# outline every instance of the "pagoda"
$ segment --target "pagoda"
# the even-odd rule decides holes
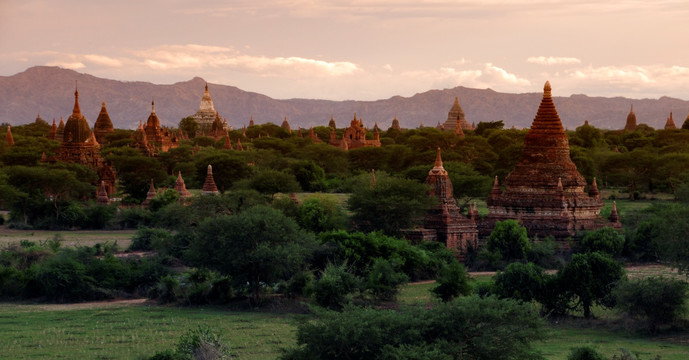
[[[133,142],[130,146],[139,150],[143,155],[148,156],[155,156],[156,150],[154,146],[148,142],[148,139],[145,130],[141,121],[137,129],[132,135]]]
[[[95,135],[96,140],[100,143],[106,143],[106,138],[105,140],[106,135],[114,133],[114,129],[113,124],[111,120],[107,111],[105,101],[103,101],[101,109],[96,121],[94,125],[93,131]]]
[[[453,249],[457,251],[456,256],[463,261],[470,249],[478,249],[478,233],[475,213],[470,207],[467,217],[462,214],[453,195],[453,186],[448,173],[443,166],[440,149],[438,148],[436,154],[435,166],[429,171],[425,183],[430,186],[429,196],[437,198],[438,202],[425,215],[423,229],[405,230],[405,237],[411,240],[439,241],[445,244],[448,249]]]
[[[218,189],[214,181],[212,170],[212,167],[209,163],[207,170],[207,175],[202,188],[201,194],[204,195],[218,195],[219,193]]]
[[[588,193],[584,192],[587,183],[570,158],[568,139],[552,99],[550,83],[545,82],[543,97],[532,125],[525,138],[520,161],[515,168],[506,178],[504,184],[504,192],[500,189],[497,176],[487,204],[490,212],[480,227],[482,237],[490,234],[496,222],[514,218],[526,227],[530,236],[544,237],[551,235],[560,240],[564,240],[582,230],[589,230],[611,225],[600,216],[600,211],[603,205],[594,180]]]
[[[102,182],[108,193],[112,194],[115,188],[116,174],[113,168],[106,164],[100,153],[100,146],[90,128],[86,119],[81,113],[79,105],[79,95],[78,90],[75,90],[75,103],[72,114],[68,119],[63,128],[64,133],[62,139],[58,138],[60,127],[58,129],[56,139],[63,141],[55,152],[55,156],[48,161],[61,161],[71,163],[77,163],[91,168],[97,171],[99,178],[99,182],[93,185],[99,184]],[[63,123],[61,118],[60,125],[62,128]]]
[[[397,118],[396,113],[395,115],[392,122],[391,128],[395,130],[401,130],[401,127],[398,119]]]
[[[147,206],[149,205],[151,200],[155,199],[157,196],[157,192],[154,186],[154,181],[155,180],[151,179],[149,190],[148,190],[146,198],[142,204],[142,206]]]
[[[180,202],[186,202],[192,195],[187,189],[184,181],[181,174],[181,171],[178,171],[178,176],[175,182],[175,186],[174,188],[177,193],[178,193]]]
[[[285,129],[290,135],[292,133],[291,128],[287,120],[287,117],[285,116],[283,121],[281,125],[281,128]]]
[[[107,189],[104,181],[101,181],[97,194],[97,199],[96,203],[100,205],[106,205],[110,204],[110,198],[109,200]]]
[[[52,125],[47,136],[48,139],[51,140],[56,140],[57,131],[57,127],[56,122],[54,117],[53,120]]]
[[[7,147],[10,147],[14,145],[15,143],[11,130],[11,125],[8,124],[7,126],[5,139],[5,143]]]
[[[670,112],[670,116],[667,119],[666,123],[664,127],[665,130],[673,130],[677,129],[676,124],[675,124],[673,119],[672,112]]]
[[[216,119],[221,119],[222,129],[224,131],[228,130],[227,122],[222,120],[217,112],[214,107],[213,101],[210,95],[207,82],[206,82],[204,93],[201,99],[200,103],[199,108],[195,114],[190,116],[195,120],[199,126],[200,133],[206,133],[210,131],[213,124]]]
[[[345,128],[342,139],[336,139],[334,129],[331,130],[331,135],[329,143],[331,145],[339,147],[344,149],[346,144],[346,149],[354,149],[364,147],[381,147],[380,138],[380,133],[376,130],[374,133],[374,140],[366,139],[366,131],[363,125],[363,121],[357,117],[354,113],[354,117],[350,124],[350,126]]]
[[[626,120],[626,124],[624,130],[626,132],[632,132],[636,129],[637,123],[636,115],[635,114],[633,110],[633,105],[631,105],[630,111],[628,115]]]
[[[475,128],[466,121],[464,112],[459,102],[458,97],[455,97],[455,100],[448,114],[447,120],[442,124],[442,130],[453,131],[457,128],[458,124],[461,125],[462,130],[472,130]]]
[[[60,121],[56,131],[55,138],[54,140],[61,142],[63,141],[64,137],[64,131],[65,125],[62,117],[60,117]]]
[[[160,121],[155,111],[155,105],[152,101],[152,109],[144,128],[148,142],[152,144],[157,151],[161,151],[163,152],[167,151],[171,148],[176,148],[178,145],[177,141],[174,141],[167,129],[162,129],[160,125]]]

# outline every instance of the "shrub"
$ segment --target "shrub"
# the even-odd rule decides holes
[[[463,265],[456,260],[443,266],[436,281],[438,285],[430,290],[432,293],[443,301],[448,302],[460,295],[467,295],[471,293],[471,287],[469,284],[470,277]]]
[[[386,301],[393,300],[399,292],[399,286],[407,282],[409,278],[405,274],[401,272],[392,264],[386,260],[378,257],[374,262],[369,272],[366,284],[366,290],[370,291],[375,299],[378,301]]]
[[[189,330],[182,335],[174,351],[170,350],[162,351],[158,352],[147,360],[202,360],[209,359],[217,360],[230,358],[228,347],[213,330],[206,326],[199,325],[196,329]]]
[[[578,347],[572,349],[566,360],[606,360],[606,358],[594,349],[590,347]]]
[[[544,359],[531,346],[531,341],[544,338],[543,322],[531,307],[509,300],[499,300],[493,297],[483,299],[475,296],[458,299],[448,304],[439,304],[427,309],[420,307],[404,307],[398,310],[391,310],[367,308],[351,308],[341,312],[320,312],[314,321],[303,322],[297,328],[297,346],[287,350],[281,359],[362,359],[487,359],[496,360],[519,359]]]
[[[145,229],[139,229],[132,239],[128,251],[149,251],[165,247],[167,240],[171,237],[169,232],[165,230],[153,228],[154,229],[143,228]]]
[[[563,265],[562,257],[556,256],[559,246],[552,236],[548,236],[542,240],[535,239],[532,243],[530,250],[527,253],[527,260],[541,267],[548,269],[553,269]]]
[[[346,304],[351,301],[351,294],[358,290],[360,280],[353,274],[348,272],[345,264],[338,265],[330,264],[322,271],[320,278],[315,281],[314,288],[314,298],[317,304],[323,307],[335,310],[339,310]]]
[[[149,226],[151,222],[152,218],[152,214],[149,210],[141,208],[137,206],[138,207],[127,208],[120,210],[116,216],[115,221],[121,229],[136,229],[143,226]]]
[[[622,282],[614,289],[613,294],[616,301],[616,307],[635,318],[644,319],[647,323],[648,328],[651,333],[655,334],[660,326],[671,323],[680,318],[686,313],[686,301],[689,285],[684,281],[658,277],[651,277],[643,279]]]

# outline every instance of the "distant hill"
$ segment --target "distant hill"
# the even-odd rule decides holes
[[[216,109],[235,129],[248,124],[251,115],[258,124],[270,122],[280,125],[286,115],[292,128],[327,125],[332,114],[339,128],[348,125],[356,112],[370,128],[376,121],[381,129],[388,129],[395,114],[403,127],[434,126],[439,122],[444,122],[455,98],[458,97],[469,122],[504,120],[507,127],[521,128],[530,126],[541,98],[540,84],[534,93],[518,94],[499,93],[489,89],[482,90],[462,87],[440,90],[432,90],[409,97],[396,96],[378,101],[337,101],[302,99],[277,100],[261,94],[245,91],[232,86],[209,84],[209,89]],[[116,128],[134,128],[149,116],[152,99],[156,104],[156,112],[165,126],[176,126],[183,117],[194,114],[198,108],[205,83],[200,77],[170,85],[158,85],[146,82],[126,82],[99,78],[71,70],[54,67],[37,66],[11,76],[0,76],[0,122],[23,124],[33,121],[39,113],[48,123],[54,118],[67,117],[71,114],[75,81],[78,81],[81,108],[87,120],[93,125],[100,110],[100,104],[104,100]],[[662,128],[671,110],[677,127],[681,125],[689,112],[689,101],[666,97],[658,99],[641,99],[591,97],[584,95],[574,95],[567,97],[555,97],[554,101],[565,127],[573,129],[588,119],[591,124],[599,128],[622,129],[632,103],[639,123],[645,123],[655,128]],[[552,93],[557,94],[556,82]]]

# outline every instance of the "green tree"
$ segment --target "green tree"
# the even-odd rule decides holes
[[[400,235],[402,230],[411,228],[420,221],[435,199],[427,195],[428,187],[412,180],[391,177],[376,182],[376,186],[362,187],[355,189],[348,201],[348,207],[353,214],[352,218],[356,226],[360,229],[366,231],[380,230],[389,235]]]
[[[303,228],[318,233],[326,231],[345,229],[347,219],[337,199],[330,195],[315,195],[307,198],[298,206],[298,223]]]
[[[613,306],[611,292],[617,282],[623,278],[625,274],[622,265],[615,261],[605,254],[595,252],[593,253],[574,254],[571,261],[558,273],[559,281],[565,288],[568,295],[576,301],[576,306],[581,307],[586,318],[592,317],[591,308],[595,303],[607,307]]]
[[[650,278],[639,279],[622,282],[614,289],[613,294],[616,301],[616,307],[633,317],[645,320],[651,333],[655,335],[661,325],[668,324],[682,318],[687,309],[687,297],[689,290],[689,285],[685,281],[660,277],[648,277]]]
[[[515,262],[508,265],[504,272],[499,272],[493,277],[494,281],[494,293],[500,298],[511,298],[525,302],[529,302],[540,298],[546,283],[546,276],[543,269],[532,263],[523,264]]]
[[[346,264],[335,265],[331,263],[327,265],[318,278],[314,283],[313,288],[314,298],[317,304],[323,307],[333,310],[340,310],[351,301],[351,295],[359,289],[361,280],[355,275],[348,270]]]
[[[623,249],[626,237],[613,228],[606,227],[597,230],[586,232],[579,244],[579,250],[582,252],[594,252],[598,251],[613,256],[619,255]]]
[[[207,174],[208,165],[212,166],[213,175],[216,185],[221,192],[225,192],[231,188],[235,182],[247,178],[251,175],[252,171],[248,165],[246,160],[236,155],[232,155],[218,150],[213,150],[200,155],[196,162],[196,176],[199,184],[203,184]]]
[[[193,117],[186,117],[182,119],[181,120],[179,124],[179,129],[183,131],[189,138],[193,138],[197,135],[196,134],[199,129],[199,124],[195,121]]]
[[[487,241],[486,246],[487,251],[495,254],[499,254],[501,259],[506,262],[525,259],[530,248],[530,244],[525,227],[521,226],[516,220],[507,220],[497,222]]]
[[[444,302],[448,302],[461,295],[467,295],[471,293],[471,287],[469,283],[470,277],[464,266],[456,260],[455,260],[443,266],[439,273],[438,279],[436,280],[437,286],[431,289],[432,294]]]
[[[262,286],[274,284],[281,280],[286,281],[295,273],[303,269],[310,255],[314,250],[316,245],[314,237],[299,229],[294,221],[286,217],[279,211],[265,206],[255,206],[236,215],[210,218],[202,222],[195,233],[196,237],[190,244],[185,254],[185,258],[196,266],[203,266],[230,275],[237,286],[248,286],[251,295],[250,299],[255,305],[260,299]]]
[[[250,182],[250,187],[261,193],[269,195],[273,198],[276,193],[289,193],[296,192],[301,190],[298,183],[293,175],[282,171],[274,170],[262,170],[253,176]]]

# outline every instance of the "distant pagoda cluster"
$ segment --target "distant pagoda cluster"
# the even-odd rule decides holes
[[[428,194],[438,200],[425,216],[421,227],[405,230],[405,236],[412,241],[438,241],[457,251],[460,258],[479,246],[479,239],[488,236],[497,222],[512,219],[516,220],[526,228],[530,236],[542,238],[549,236],[561,241],[571,238],[581,231],[607,227],[620,228],[619,216],[614,203],[609,219],[602,219],[600,212],[603,205],[595,178],[588,184],[571,159],[568,139],[554,103],[550,83],[545,82],[542,98],[531,126],[526,134],[519,162],[501,183],[496,176],[491,193],[487,194],[488,215],[481,219],[475,203],[464,214],[455,201],[453,186],[448,173],[443,166],[441,148],[437,148],[435,163],[428,173],[426,181],[430,189]],[[116,185],[116,172],[101,155],[101,147],[115,131],[104,100],[92,130],[81,112],[79,104],[79,91],[75,90],[74,108],[66,123],[61,117],[58,124],[54,119],[47,137],[60,143],[53,156],[48,158],[44,153],[40,161],[77,163],[97,170],[98,176],[96,200],[100,204],[109,204]],[[324,138],[324,129],[317,129],[321,137],[312,128],[295,130],[297,137],[310,139],[313,143],[324,143],[346,151],[360,148],[381,146],[381,132],[376,122],[371,129],[364,126],[363,119],[355,114],[347,127],[338,130],[333,115],[328,123],[330,138]],[[251,138],[247,137],[247,126],[242,129],[240,139],[236,133],[231,140],[227,121],[215,110],[207,83],[198,110],[192,117],[199,125],[198,136],[206,136],[222,142],[222,149],[243,151],[242,139],[249,141],[267,134],[255,131],[253,114],[249,122]],[[132,134],[131,146],[147,156],[154,156],[179,146],[180,141],[190,138],[180,128],[174,132],[161,126],[161,121],[155,111],[155,103],[151,101],[151,112]],[[465,137],[464,131],[473,131],[475,126],[469,123],[459,102],[456,96],[444,123],[438,122],[437,129],[444,131],[451,131],[459,137]],[[210,196],[220,194],[214,179],[212,167],[209,163],[200,195]],[[178,172],[174,188],[182,204],[187,204],[193,195],[186,188],[182,173]],[[637,118],[632,105],[624,129],[618,132],[632,132],[637,130]],[[143,205],[147,207],[158,194],[153,179]],[[4,145],[13,147],[14,143],[11,127],[7,126]],[[396,113],[388,131],[403,131]],[[677,129],[671,112],[663,128],[667,130]],[[293,130],[285,116],[280,127],[293,137]],[[375,186],[375,178],[372,172],[372,186]]]

